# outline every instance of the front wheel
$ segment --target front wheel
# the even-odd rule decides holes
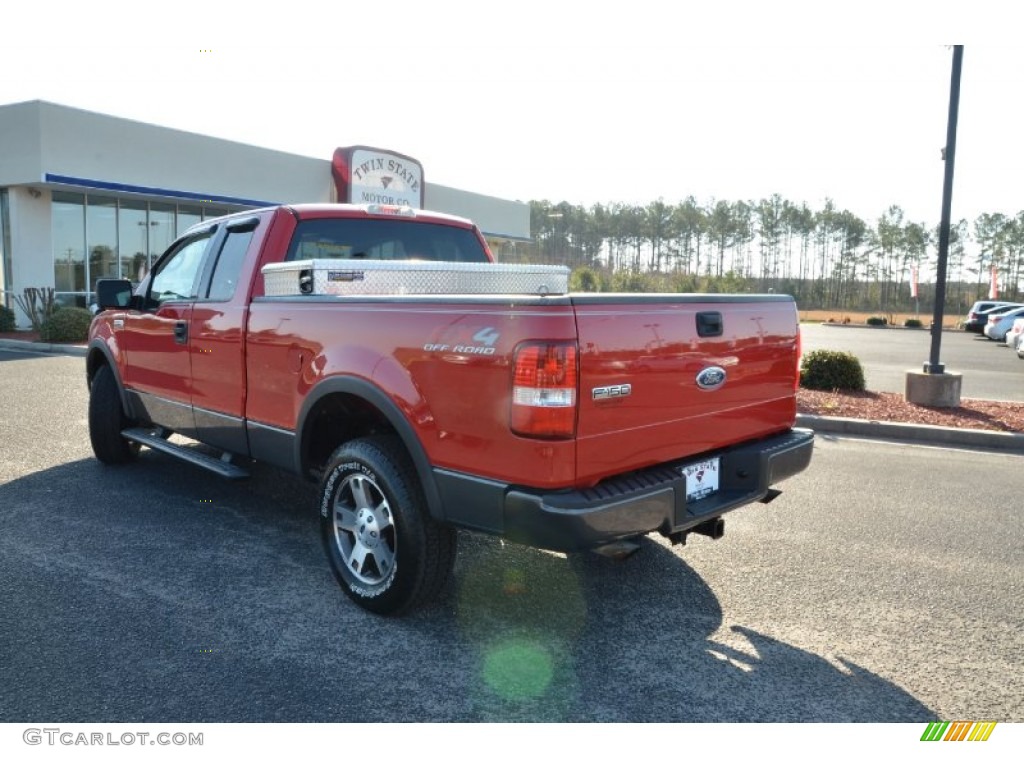
[[[401,443],[393,436],[376,436],[351,441],[338,448],[329,460],[320,491],[321,534],[328,560],[341,587],[354,602],[371,612],[388,615],[405,613],[434,598],[441,592],[451,572],[456,552],[456,532],[451,528],[439,524],[430,517],[416,473]]]
[[[96,458],[106,464],[122,464],[134,459],[139,451],[139,444],[127,440],[120,434],[129,424],[123,408],[117,383],[112,372],[108,366],[102,365],[96,373],[91,384],[88,415],[90,441]]]

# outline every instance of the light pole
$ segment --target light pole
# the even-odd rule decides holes
[[[945,167],[939,240],[939,255],[935,301],[931,337],[930,358],[924,369],[926,373],[939,374],[944,373],[944,366],[939,360],[946,289],[946,280],[950,233],[951,203],[955,158],[960,86],[963,51],[963,45],[955,45],[953,53],[946,146],[944,151]]]
[[[963,46],[955,45],[953,51],[946,147],[944,151],[945,168],[943,189],[941,222],[939,232],[939,253],[931,337],[930,360],[924,364],[923,373],[907,371],[905,394],[907,401],[915,404],[939,407],[959,407],[962,379],[961,373],[945,373],[945,367],[939,360],[946,289],[946,280],[950,233],[951,200],[953,179]]]

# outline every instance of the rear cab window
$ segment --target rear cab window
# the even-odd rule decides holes
[[[411,260],[483,263],[490,261],[474,230],[413,220],[343,218],[302,220],[298,223],[285,260],[336,259]]]

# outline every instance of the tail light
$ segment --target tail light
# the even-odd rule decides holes
[[[798,392],[800,388],[800,383],[802,348],[802,332],[798,326],[796,337],[796,365],[794,385],[794,391]]]
[[[385,216],[396,216],[410,218],[416,218],[416,210],[407,205],[401,205],[381,204],[371,203],[363,206],[364,210],[369,214]]]
[[[569,438],[575,434],[578,374],[576,345],[571,342],[528,342],[517,346],[514,357],[514,371],[510,426],[515,434],[536,438]]]

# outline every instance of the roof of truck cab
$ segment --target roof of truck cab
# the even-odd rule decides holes
[[[390,213],[375,213],[372,209],[376,207],[398,207],[396,206],[384,206],[345,204],[312,203],[280,206],[295,213],[299,219],[314,218],[328,218],[336,216],[340,218],[354,217],[383,218],[407,218],[411,220],[427,221],[435,223],[454,224],[461,227],[470,228],[474,226],[473,222],[465,218],[435,211],[420,209],[410,209],[413,213],[407,216]]]
[[[394,218],[406,220],[457,226],[461,228],[471,229],[475,226],[472,220],[439,212],[420,209],[411,209],[414,215],[409,216],[383,213],[375,213],[370,209],[375,206],[368,205],[313,203],[309,204],[277,205],[234,212],[194,224],[180,234],[178,239],[205,231],[222,223],[280,210],[291,212],[299,220],[334,218],[360,218],[383,219]]]

